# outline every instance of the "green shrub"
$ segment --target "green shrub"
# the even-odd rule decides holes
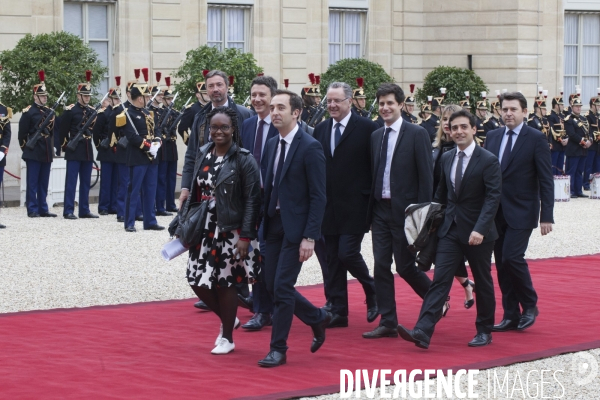
[[[482,91],[490,92],[483,81],[474,71],[462,68],[443,66],[439,66],[428,73],[424,80],[423,87],[417,89],[415,95],[418,104],[422,104],[427,102],[427,96],[440,97],[439,89],[444,86],[447,90],[444,104],[456,104],[465,98],[464,94],[465,90],[470,92],[470,104],[474,110],[476,102],[480,97]]]

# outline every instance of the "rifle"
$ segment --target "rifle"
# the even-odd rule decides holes
[[[165,135],[168,135],[169,131],[164,131],[166,127],[166,124],[169,118],[172,111],[172,109],[178,96],[178,93],[176,93],[171,103],[168,107],[166,113],[160,122],[158,131],[160,135],[163,131]]]
[[[37,142],[41,137],[43,132],[48,126],[52,119],[55,114],[55,110],[65,94],[64,90],[59,98],[50,110],[49,112],[34,133],[33,137],[27,141],[26,146],[28,149],[33,150]]]
[[[311,117],[307,122],[307,126],[313,127],[321,120],[326,110],[326,107],[325,107],[327,96],[325,96],[315,110]]]
[[[139,137],[139,133],[132,120],[123,101],[122,100],[119,95],[119,101],[120,101],[123,108],[123,110],[130,123],[131,123],[134,130],[137,136],[138,135]],[[128,145],[128,140],[126,136],[122,136],[118,141],[117,145],[123,148],[124,149],[126,149]]]
[[[148,103],[147,102],[146,108],[149,108],[151,104],[152,104],[156,97],[160,92],[160,90],[157,90],[155,94]]]
[[[108,91],[87,119],[85,123],[78,131],[74,138],[70,140],[67,145],[67,149],[71,151],[75,151],[79,143],[82,139],[84,134],[90,126],[94,121],[103,102],[108,95]]]
[[[182,108],[180,112],[178,117],[169,125],[167,132],[171,132],[173,128],[177,126],[183,115],[183,113],[187,106],[190,101],[191,101],[192,98],[191,95],[185,104]]]
[[[377,101],[377,98],[375,98],[368,112],[368,116],[367,114],[366,118],[370,118],[374,110],[375,105]]]
[[[247,96],[247,97],[242,105],[242,106],[247,107],[248,103],[249,105],[250,96]]]

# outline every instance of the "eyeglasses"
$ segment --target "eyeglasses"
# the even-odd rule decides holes
[[[209,129],[211,133],[215,133],[220,130],[222,132],[228,132],[231,128],[231,126],[227,125],[218,126],[212,125],[209,128]]]
[[[340,104],[346,100],[350,99],[349,98],[348,96],[347,98],[341,99],[333,99],[327,98],[326,102],[328,105],[335,104]]]

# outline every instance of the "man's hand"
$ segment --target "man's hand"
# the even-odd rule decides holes
[[[181,191],[179,199],[179,208],[181,209],[183,205],[189,196],[190,192],[189,189],[184,189],[186,188],[182,189],[181,190]]]
[[[314,241],[308,241],[307,239],[303,239],[301,243],[300,242],[299,256],[299,260],[300,262],[304,262],[308,260],[313,254],[314,250]]]
[[[469,245],[478,245],[482,243],[484,236],[479,233],[475,231],[472,231],[469,238]]]
[[[589,140],[587,140],[585,144],[585,147],[586,149],[589,148],[592,144],[593,143]]]
[[[540,222],[540,228],[542,236],[544,236],[551,232],[552,230],[552,223],[546,222],[547,223],[542,222],[541,224]]]

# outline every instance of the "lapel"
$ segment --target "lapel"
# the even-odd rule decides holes
[[[468,180],[472,172],[472,171],[476,169],[480,159],[481,150],[480,146],[476,145],[466,169],[462,179],[461,188],[458,198],[459,196],[460,198],[464,191],[465,184]]]
[[[452,199],[454,201],[456,201],[457,197],[454,188],[452,184],[451,176],[452,170],[452,165],[453,161],[456,156],[457,152],[457,147],[450,151],[452,152],[452,157],[448,157],[448,161],[447,159],[444,168],[446,172],[447,170],[446,177],[447,183],[447,187],[450,193],[448,197]]]
[[[349,119],[344,131],[338,144],[338,147],[345,140],[346,140],[349,135],[353,132],[356,126],[356,121],[358,118],[355,114],[351,113],[350,119]],[[329,151],[329,154],[331,154],[331,151]],[[330,131],[331,133],[331,128]]]
[[[499,155],[500,149],[501,144],[504,133],[504,129],[503,128],[500,135],[496,135],[494,139],[495,141],[491,143],[490,142],[490,146],[488,150],[491,152],[499,159]]]
[[[227,162],[233,155],[235,152],[237,147],[234,143],[228,151],[224,157],[223,162],[223,166],[219,172],[215,186],[219,185],[235,173],[235,169],[224,170],[225,167],[232,167],[237,168],[237,164],[234,164]]]
[[[280,183],[285,175],[292,161],[294,154],[299,146],[303,132],[301,129],[299,129],[293,139],[286,157],[285,160],[280,178]]]
[[[268,156],[267,168],[263,183],[265,193],[269,193],[272,187],[273,175],[274,162],[276,154],[277,145],[278,141],[274,140],[272,141],[268,141],[265,147],[267,158]]]
[[[528,133],[528,128],[526,124],[524,123],[519,134],[518,133],[517,138],[515,142],[511,151],[510,157],[506,166],[504,170],[508,169],[509,166],[512,161],[515,157],[516,153],[523,147],[523,144],[526,139],[525,137]]]
[[[377,146],[373,146],[372,150],[373,158],[373,169],[372,173],[374,179],[376,175],[379,167],[381,152],[382,142],[384,134],[385,127],[380,128],[374,132],[371,143],[375,142]]]
[[[258,116],[252,116],[253,119],[250,124],[250,128],[251,128],[249,133],[251,137],[250,144],[249,142],[250,147],[248,150],[252,152],[253,154],[255,145],[256,137],[258,122]]]
[[[324,146],[324,151],[327,159],[328,158],[332,158],[331,151],[331,141],[332,131],[334,124],[334,120],[333,118],[329,118],[327,126],[327,135],[325,135]]]
[[[402,121],[400,129],[392,156],[392,160],[393,159],[401,141],[403,137],[403,134],[407,126],[410,122],[404,121]],[[384,129],[385,131],[385,126]]]

